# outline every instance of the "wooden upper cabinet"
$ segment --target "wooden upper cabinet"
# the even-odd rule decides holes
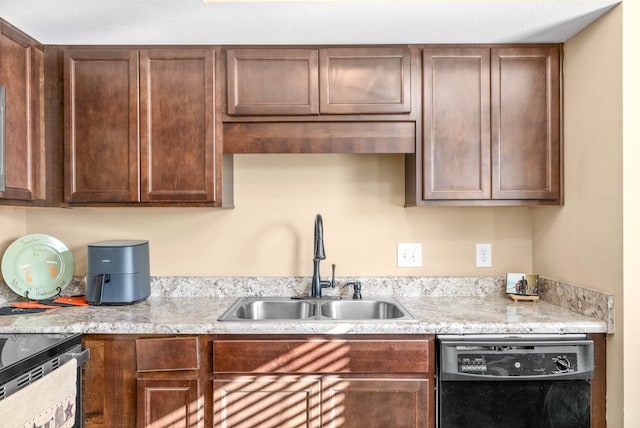
[[[423,135],[422,150],[416,160],[416,170],[408,169],[407,181],[411,186],[412,174],[416,176],[415,192],[418,204],[437,205],[509,205],[562,204],[561,77],[561,47],[548,45],[513,47],[431,47],[423,49]]]
[[[138,113],[138,52],[131,50],[109,50],[99,51],[69,50],[64,53],[64,161],[65,172],[64,197],[67,202],[134,202],[139,200]]]
[[[387,113],[409,113],[411,109],[411,56],[408,48],[333,48],[320,50],[319,82],[320,90],[320,112],[324,114],[364,114]]]
[[[403,114],[411,112],[411,54],[408,47],[360,47],[354,48],[300,49],[227,49],[227,111],[229,115],[262,115],[279,116],[318,115]]]
[[[93,50],[66,50],[64,56],[65,189],[65,201],[69,203],[92,204],[160,203],[165,204],[203,203],[210,204],[216,201],[219,172],[217,160],[222,156],[215,143],[215,49],[180,49],[116,50],[98,49]]]
[[[161,201],[215,201],[215,144],[214,131],[215,53],[213,49],[186,49],[178,50],[156,49],[140,51],[140,110],[141,124],[140,128],[141,166],[141,198],[142,202]]]
[[[492,108],[492,195],[494,199],[549,200],[559,201],[561,197],[561,137],[560,114],[560,52],[558,47],[524,47],[520,48],[497,48],[492,50],[491,68],[492,90],[491,96]]]
[[[0,22],[0,86],[4,86],[6,91],[5,106],[5,150],[6,176],[5,191],[0,193],[0,199],[23,201],[31,201],[45,198],[44,98],[44,55],[42,50],[36,47],[33,41],[13,28]]]
[[[490,48],[430,48],[423,51],[423,95],[424,99],[423,122],[424,129],[422,154],[423,158],[423,199],[491,199],[490,106]]]
[[[318,51],[314,49],[229,49],[227,53],[227,106],[229,115],[312,115],[318,113]]]

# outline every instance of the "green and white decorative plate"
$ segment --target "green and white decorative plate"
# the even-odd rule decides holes
[[[11,289],[18,294],[33,300],[47,299],[60,294],[62,290],[70,284],[74,271],[74,259],[70,250],[59,240],[51,236],[43,234],[30,234],[22,237],[13,242],[7,249],[2,259],[2,273],[4,280]]]

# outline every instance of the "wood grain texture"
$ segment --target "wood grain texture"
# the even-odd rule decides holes
[[[556,47],[510,47],[492,49],[491,68],[492,90],[491,98],[492,112],[492,198],[497,199],[522,199],[559,200],[561,196],[561,149],[560,92],[561,84],[560,49]]]
[[[490,48],[430,48],[423,51],[423,125],[424,129],[423,142],[422,186],[424,199],[491,199],[491,174],[490,129],[491,124],[490,95]]]
[[[311,122],[305,123],[293,122],[253,123],[227,123],[223,124],[224,142],[224,153],[411,153],[415,151],[415,123],[411,122]]]
[[[324,339],[278,340],[214,340],[214,369],[216,373],[423,373],[432,373],[430,345],[428,340],[354,340],[323,338]]]
[[[227,112],[231,115],[312,115],[318,113],[318,49],[228,49],[227,54]]]
[[[361,114],[406,113],[411,112],[411,59],[410,50],[405,47],[375,47],[369,48],[360,47],[356,48],[339,48],[319,49],[320,114]]]
[[[151,49],[140,51],[140,123],[141,201],[195,201],[212,202],[216,200],[216,167],[221,161],[215,140],[215,51],[211,49]]]
[[[160,371],[195,370],[200,369],[199,342],[198,337],[165,337],[163,338],[140,338],[135,341],[136,353],[136,364],[137,372]]]
[[[138,141],[139,135],[138,112],[138,50],[67,50],[64,54],[64,119],[65,187],[64,196],[66,202],[139,202],[139,152]]]
[[[6,180],[5,191],[0,193],[0,200],[27,201],[27,202],[46,198],[46,179],[44,127],[44,51],[34,41],[21,32],[0,20],[0,86],[5,86],[5,150]]]

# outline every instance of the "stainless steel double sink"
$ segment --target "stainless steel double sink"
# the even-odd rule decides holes
[[[245,297],[239,299],[220,316],[219,321],[327,321],[335,320],[348,321],[403,320],[415,320],[414,316],[393,297],[383,297],[359,300],[325,300],[321,298],[310,298],[306,299],[283,297]]]

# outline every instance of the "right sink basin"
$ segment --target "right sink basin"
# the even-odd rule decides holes
[[[339,300],[327,302],[321,304],[321,316],[336,320],[382,320],[405,319],[410,316],[407,311],[394,301],[374,299],[375,300]]]

